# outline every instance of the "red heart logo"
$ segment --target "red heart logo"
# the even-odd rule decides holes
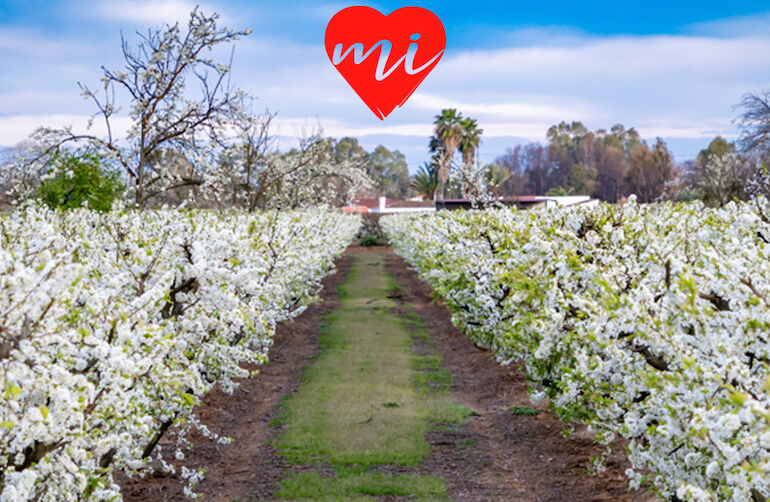
[[[403,7],[386,16],[374,9],[363,6],[353,6],[340,11],[329,21],[325,35],[325,47],[330,60],[343,77],[381,121],[397,107],[402,106],[439,61],[444,53],[446,42],[444,27],[439,18],[429,10],[417,7]]]

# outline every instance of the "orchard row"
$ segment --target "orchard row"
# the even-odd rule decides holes
[[[234,380],[251,374],[246,368],[264,363],[276,324],[298,315],[316,297],[322,278],[333,270],[333,260],[343,252],[359,227],[359,218],[322,210],[260,213],[188,211],[114,211],[107,214],[82,210],[55,212],[31,206],[0,218],[0,392],[0,501],[36,500],[47,501],[120,499],[120,493],[111,473],[118,468],[133,476],[147,471],[153,459],[170,470],[169,455],[183,460],[187,433],[194,427],[226,443],[197,421],[192,407],[217,383],[227,390],[234,389]],[[182,466],[189,492],[202,473]],[[173,425],[175,442],[160,441]]]
[[[634,488],[645,482],[666,499],[757,501],[770,497],[770,234],[765,201],[710,209],[700,204],[674,205],[637,205],[633,201],[623,206],[603,204],[596,207],[523,212],[502,209],[470,212],[442,212],[429,216],[388,216],[380,222],[399,253],[405,257],[453,311],[453,321],[480,345],[493,349],[502,364],[521,360],[532,383],[532,399],[546,398],[564,421],[584,423],[607,445],[618,435],[626,437],[632,469],[626,471]]]

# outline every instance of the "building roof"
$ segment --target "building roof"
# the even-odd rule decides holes
[[[550,200],[554,200],[554,197],[531,195],[524,195],[520,196],[516,196],[498,197],[495,201],[508,202],[537,202]],[[466,202],[470,202],[470,199],[458,198],[451,199],[440,199],[436,202],[450,202],[455,203]]]
[[[587,195],[563,196],[552,196],[530,195],[521,195],[519,196],[513,196],[499,197],[494,201],[503,202],[521,202],[525,203],[548,202],[548,201],[556,203],[560,205],[569,205],[585,203],[593,199]],[[471,200],[459,198],[461,199],[440,199],[436,201],[439,203],[467,203]]]
[[[353,199],[352,204],[356,206],[361,206],[366,207],[372,209],[379,207],[379,202],[378,198],[356,198],[358,199]]]
[[[392,199],[387,201],[386,207],[391,208],[406,208],[435,207],[435,202],[432,200],[422,201],[406,200],[402,200]]]
[[[385,208],[405,208],[428,207],[434,207],[435,205],[434,201],[430,200],[424,201],[418,201],[406,199],[395,199],[387,198]],[[370,209],[379,209],[379,198],[358,198],[351,201],[354,206],[366,207]]]

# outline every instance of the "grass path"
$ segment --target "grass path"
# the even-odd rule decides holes
[[[395,301],[389,298],[395,287],[384,267],[384,253],[361,253],[354,255],[354,264],[347,281],[340,289],[340,307],[328,315],[321,329],[320,352],[304,376],[300,390],[285,401],[281,418],[285,431],[276,444],[279,454],[287,458],[302,471],[287,475],[278,496],[285,499],[308,500],[369,500],[377,496],[402,496],[411,500],[446,500],[444,481],[440,477],[420,475],[388,475],[386,465],[417,466],[430,451],[424,435],[437,423],[460,422],[470,411],[453,400],[447,389],[450,376],[439,368],[440,357],[430,352],[427,331],[417,316],[400,317],[394,313]],[[421,347],[419,356],[413,349],[416,345]]]

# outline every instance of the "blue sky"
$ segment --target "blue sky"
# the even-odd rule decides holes
[[[703,1],[585,2],[563,1],[513,2],[359,2],[387,12],[406,5],[418,5],[436,12],[447,30],[447,50],[443,59],[408,102],[382,122],[369,111],[331,66],[323,47],[324,26],[336,11],[356,3],[305,1],[264,2],[203,0],[199,3],[205,12],[220,11],[223,24],[233,28],[251,27],[254,33],[236,44],[233,82],[258,97],[257,106],[278,112],[275,131],[286,146],[299,131],[321,125],[328,136],[355,135],[370,149],[380,143],[404,151],[412,169],[427,158],[426,146],[433,116],[443,107],[454,107],[478,120],[485,132],[480,151],[482,161],[491,161],[508,147],[527,140],[543,140],[548,126],[563,120],[580,120],[593,129],[620,123],[637,128],[647,140],[663,136],[679,160],[691,158],[717,134],[735,138],[734,106],[746,92],[770,87],[770,8],[766,1],[721,2]],[[94,108],[80,97],[77,81],[98,87],[101,66],[120,67],[120,31],[131,41],[135,30],[183,19],[196,3],[183,0],[64,0],[57,2],[21,0],[0,2],[0,120],[0,145],[12,145],[23,139],[36,125],[71,125],[82,129]]]

